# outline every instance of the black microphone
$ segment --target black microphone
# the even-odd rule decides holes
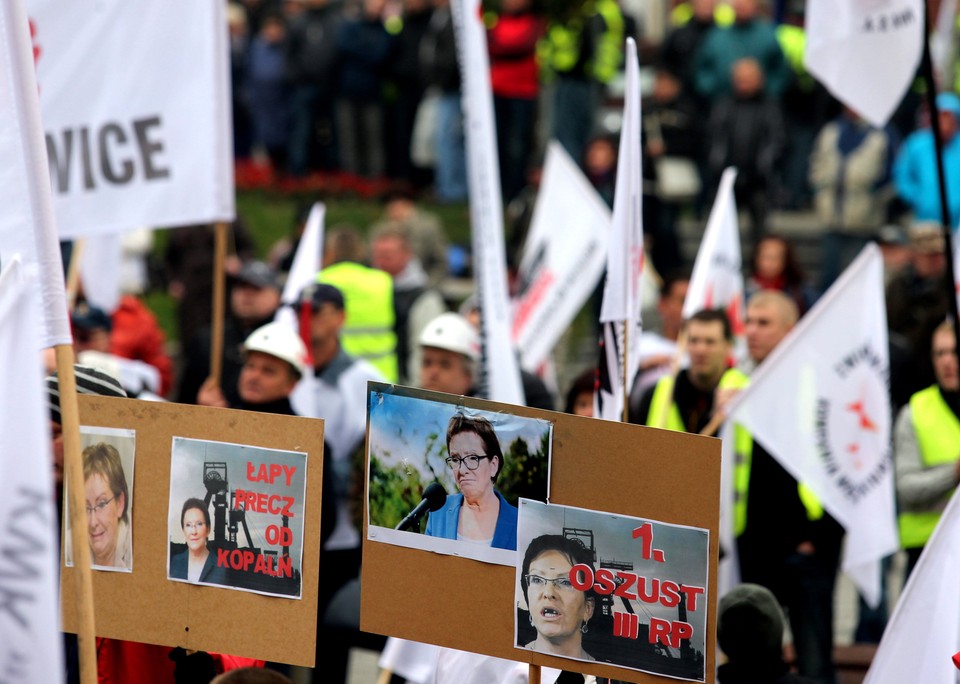
[[[442,508],[445,503],[447,496],[446,491],[441,484],[437,482],[433,482],[424,490],[421,502],[404,518],[400,522],[395,528],[397,530],[406,530],[417,525],[424,513],[428,511],[434,512]]]

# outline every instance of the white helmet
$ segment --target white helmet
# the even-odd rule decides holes
[[[430,321],[423,330],[419,339],[419,344],[424,347],[432,347],[452,351],[463,355],[474,361],[480,360],[480,346],[478,334],[472,325],[462,316],[454,312],[444,313]]]
[[[307,349],[299,336],[288,325],[277,322],[272,322],[257,329],[249,335],[243,346],[245,352],[257,351],[278,358],[291,364],[299,375],[303,375],[306,370]]]

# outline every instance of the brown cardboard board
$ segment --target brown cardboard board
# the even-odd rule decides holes
[[[710,530],[706,667],[706,682],[714,682],[716,650],[715,646],[720,476],[720,441],[715,439],[465,398],[464,406],[554,420],[550,492],[552,503],[623,514]],[[514,648],[514,595],[515,569],[370,541],[364,529],[361,610],[361,630],[435,644],[521,662],[588,673],[631,682],[664,682],[667,678],[603,664],[591,665]]]
[[[314,419],[193,406],[81,395],[79,401],[81,425],[136,429],[136,487],[133,525],[135,561],[133,573],[93,572],[97,636],[224,653],[307,666],[314,665],[318,594],[323,441],[323,422]],[[304,504],[305,526],[302,561],[302,598],[298,600],[270,597],[247,592],[174,582],[167,579],[167,514],[170,489],[170,453],[173,436],[307,452],[307,492]],[[61,564],[62,619],[65,631],[75,631],[77,618],[74,570]]]

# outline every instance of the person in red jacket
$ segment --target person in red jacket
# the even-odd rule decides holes
[[[156,368],[161,376],[160,395],[165,397],[172,387],[173,373],[173,363],[165,349],[165,337],[153,313],[134,295],[124,295],[111,317],[112,325],[110,336],[109,353],[124,358],[142,361]]]
[[[532,0],[503,0],[501,13],[493,19],[487,35],[496,123],[502,192],[505,203],[511,200],[524,188],[526,172],[533,145],[537,98],[539,89],[536,47],[545,30],[545,20],[532,9]]]

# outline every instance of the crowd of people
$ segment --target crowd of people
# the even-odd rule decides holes
[[[912,90],[889,126],[880,129],[838,103],[802,68],[803,2],[784,2],[775,25],[757,0],[695,0],[675,6],[664,42],[641,51],[655,78],[644,106],[644,225],[653,262],[663,276],[659,300],[644,333],[644,357],[629,398],[631,422],[698,433],[748,381],[750,376],[868,241],[880,244],[886,268],[891,394],[901,538],[912,569],[960,475],[960,381],[945,280],[947,244],[940,230],[929,117]],[[212,228],[205,226],[174,229],[166,243],[164,283],[178,306],[179,356],[171,355],[155,318],[135,292],[125,294],[115,312],[105,312],[81,298],[71,315],[78,360],[116,377],[107,394],[296,415],[290,396],[301,377],[311,377],[312,415],[326,420],[323,539],[316,681],[344,682],[349,648],[361,638],[336,612],[356,594],[361,559],[362,451],[366,429],[366,382],[387,381],[462,395],[476,393],[480,349],[476,301],[456,302],[438,286],[450,272],[447,231],[410,191],[388,195],[380,221],[362,231],[342,225],[327,230],[321,273],[292,303],[280,299],[299,237],[283,240],[261,261],[241,220],[233,225],[221,378],[210,380]],[[244,0],[229,5],[233,64],[235,153],[239,162],[262,150],[277,171],[295,177],[336,170],[371,179],[390,177],[416,190],[430,185],[438,202],[464,202],[468,195],[456,50],[449,0]],[[617,162],[616,138],[598,131],[598,112],[621,63],[624,37],[642,32],[614,0],[539,3],[535,0],[503,0],[487,8],[488,38],[504,201],[513,200],[514,238],[536,193],[527,181],[537,164],[536,126],[561,142],[605,200],[612,204]],[[833,598],[843,532],[817,500],[744,430],[738,428],[735,525],[743,580],[753,585],[721,603],[720,644],[731,658],[719,681],[790,681],[779,647],[786,610],[800,674],[823,684],[835,683]],[[751,226],[743,364],[730,367],[735,332],[723,311],[704,310],[682,319],[690,258],[681,251],[675,228],[681,214],[705,213],[725,167],[738,167],[735,195]],[[770,208],[812,209],[822,230],[820,282],[805,278],[790,240],[769,230]],[[527,405],[555,411],[563,389],[568,413],[592,414],[593,358],[568,387],[552,387],[528,371],[522,376]],[[120,546],[92,547],[98,564],[125,564],[123,531],[128,496],[91,465],[90,482],[103,490],[87,504],[119,531]],[[471,492],[472,473],[497,476],[503,457],[470,463],[459,442],[484,438],[477,426],[447,438],[464,502],[498,500],[493,484]],[[947,87],[937,97],[948,179],[960,175],[960,98]],[[204,540],[195,533],[189,555],[174,559],[177,573],[192,580],[207,572]],[[878,641],[889,605],[862,611],[858,639]],[[189,500],[180,519],[185,532],[209,528],[209,513],[200,501]],[[300,338],[271,323],[285,305],[300,322]],[[681,331],[686,332],[688,364],[674,376],[669,370]],[[476,519],[478,538],[496,538],[497,516]],[[960,216],[960,184],[947,190],[953,226]],[[746,662],[758,641],[770,644],[761,667]],[[556,545],[524,560],[532,569],[548,554],[566,554]],[[439,516],[430,518],[426,534],[450,535]],[[453,532],[462,523],[459,505],[450,504]],[[761,617],[765,632],[745,642]],[[513,264],[523,240],[511,239]]]

